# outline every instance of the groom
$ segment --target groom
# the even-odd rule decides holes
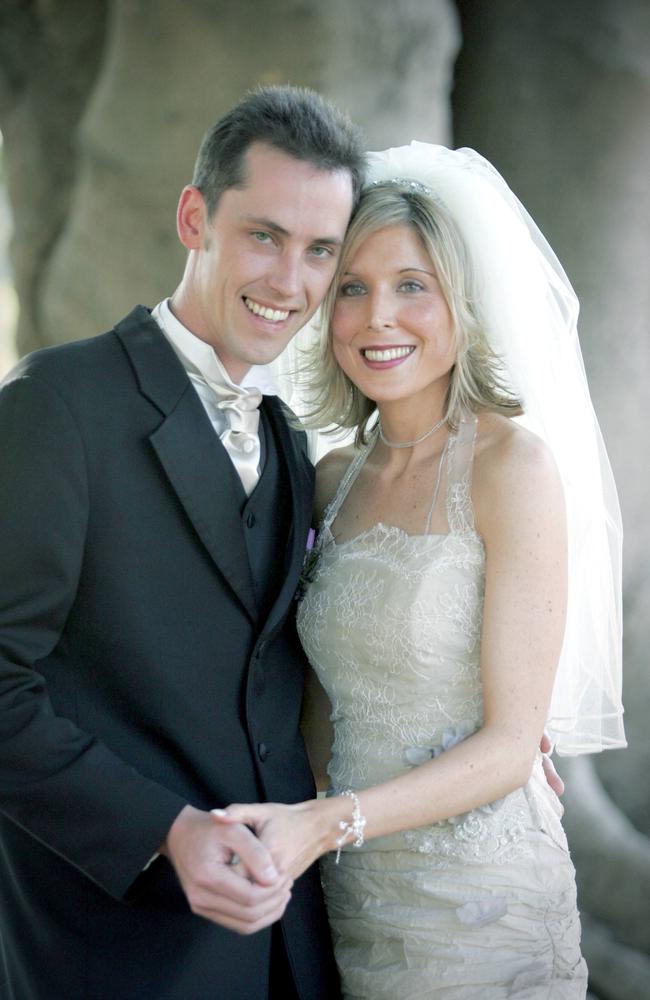
[[[314,793],[298,725],[304,668],[293,625],[292,605],[310,523],[313,475],[303,440],[275,395],[262,398],[248,369],[274,359],[315,311],[332,279],[345,229],[358,194],[364,159],[357,132],[341,114],[315,94],[290,88],[268,88],[250,94],[209,131],[199,153],[193,182],[180,194],[178,236],[189,253],[177,291],[151,313],[140,305],[108,334],[41,352],[26,359],[6,378],[0,393],[0,996],[14,1000],[331,1000],[339,994],[316,872],[307,872],[293,887],[274,868],[268,852],[246,827],[223,828],[208,811],[235,801],[300,801]]]

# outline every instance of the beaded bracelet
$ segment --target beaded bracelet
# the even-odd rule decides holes
[[[351,845],[358,849],[364,844],[364,829],[366,825],[366,820],[361,811],[359,799],[356,793],[353,790],[349,789],[340,793],[342,797],[345,796],[353,799],[353,805],[352,822],[350,823],[343,820],[339,821],[339,828],[342,832],[340,836],[335,841],[337,849],[335,863],[338,864],[340,860],[341,851],[349,837],[354,838]]]

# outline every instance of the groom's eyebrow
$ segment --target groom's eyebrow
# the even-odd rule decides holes
[[[246,216],[245,221],[249,224],[260,228],[269,230],[283,236],[291,236],[290,232],[271,219],[263,217]],[[326,244],[335,247],[341,247],[342,241],[339,237],[326,236],[314,238],[311,242],[315,244]]]

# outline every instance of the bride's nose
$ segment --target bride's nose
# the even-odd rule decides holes
[[[385,293],[377,292],[369,296],[368,303],[367,326],[368,330],[380,330],[396,326],[394,305],[391,296]]]

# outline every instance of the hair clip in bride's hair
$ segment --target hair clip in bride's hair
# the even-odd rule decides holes
[[[391,178],[386,178],[374,181],[371,183],[370,187],[375,187],[384,184],[393,184],[398,186],[407,188],[414,192],[432,197],[433,193],[431,189],[419,181],[404,177],[395,177]]]

